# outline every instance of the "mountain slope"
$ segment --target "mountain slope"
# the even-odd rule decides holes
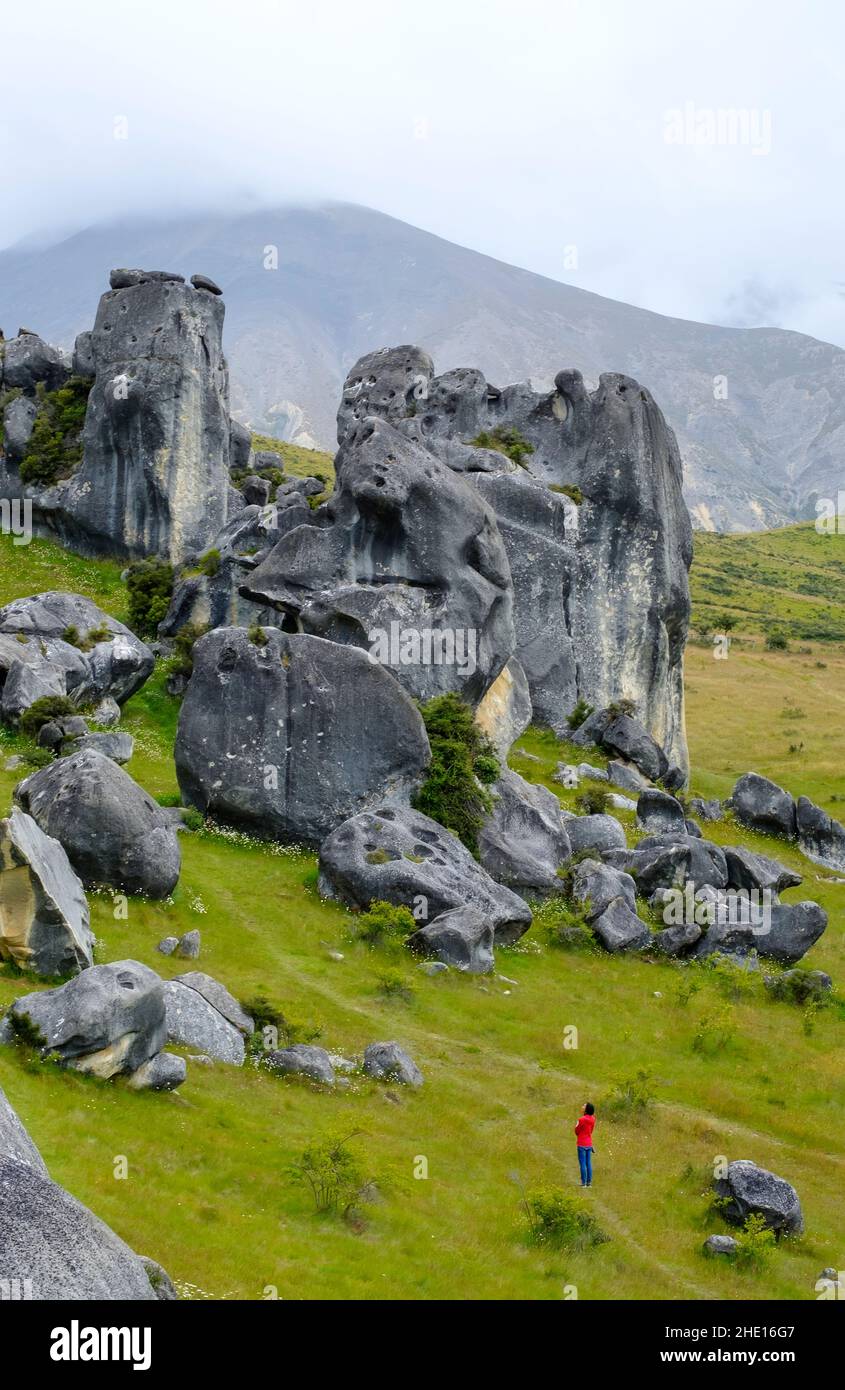
[[[603,370],[635,375],[652,390],[678,434],[685,462],[687,499],[697,525],[712,529],[763,529],[813,514],[814,496],[837,496],[845,431],[845,351],[787,330],[722,328],[669,318],[553,281],[470,251],[374,211],[348,204],[93,227],[46,248],[17,247],[0,253],[0,321],[9,336],[20,323],[69,346],[76,332],[90,326],[110,266],[136,265],[212,275],[224,289],[227,307],[226,340],[235,412],[257,430],[328,448],[334,442],[334,416],[343,379],[353,361],[365,351],[410,341],[430,351],[440,372],[459,365],[476,366],[500,386],[528,377],[543,385],[563,366],[576,366],[593,383]],[[266,269],[274,248],[279,268]]]

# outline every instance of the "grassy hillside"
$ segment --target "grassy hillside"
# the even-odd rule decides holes
[[[332,454],[281,441],[273,437],[253,433],[253,448],[257,451],[267,451],[279,454],[284,472],[289,475],[300,477],[317,476],[323,478],[331,485],[334,481],[334,460]]]
[[[794,640],[845,641],[845,534],[818,534],[812,522],[779,530],[746,534],[694,533],[695,558],[692,572],[693,622],[718,629],[724,615],[729,613],[739,631],[759,633],[781,630]]]
[[[573,1283],[581,1299],[811,1298],[822,1266],[843,1267],[845,1233],[840,1196],[845,1165],[845,1018],[838,1004],[814,1017],[765,997],[761,985],[698,967],[681,967],[554,948],[539,921],[518,947],[498,952],[495,977],[425,976],[400,951],[370,950],[350,938],[353,917],[316,896],[314,855],[208,829],[182,836],[183,877],[167,904],[131,903],[128,921],[116,920],[108,895],[91,897],[99,960],[141,959],[169,978],[185,965],[156,953],[158,939],[199,926],[204,939],[200,965],[241,997],[264,994],[305,1025],[322,1028],[321,1043],[348,1056],[374,1040],[396,1039],[409,1048],[427,1078],[421,1092],[387,1091],[366,1080],[329,1094],[256,1071],[190,1064],[186,1085],[174,1095],[138,1094],[38,1064],[12,1049],[0,1049],[0,1081],[39,1145],[54,1177],[104,1218],[135,1248],[160,1260],[190,1295],[255,1299],[273,1285],[281,1298],[560,1299]],[[844,651],[828,644],[804,653],[770,653],[751,638],[718,662],[706,647],[692,647],[687,668],[694,793],[725,794],[737,773],[753,767],[828,805],[845,794]],[[807,1235],[779,1247],[765,1273],[747,1273],[699,1254],[703,1237],[722,1225],[708,1213],[705,1192],[714,1157],[753,1158],[796,1183],[805,1209]],[[578,1187],[572,1126],[587,1098],[598,1102],[595,1186],[586,1196],[610,1242],[578,1255],[538,1249],[525,1242],[519,1184]],[[358,1233],[337,1218],[318,1217],[287,1169],[312,1141],[357,1130],[368,1171],[378,1177],[383,1195]],[[0,536],[0,599],[59,585],[82,589],[119,617],[125,604],[116,565],[76,561],[44,542],[16,549]],[[161,671],[126,706],[123,724],[138,740],[129,772],[156,796],[176,793],[172,743],[179,706],[164,693]],[[805,874],[804,892],[825,904],[832,923],[806,961],[844,980],[843,885],[787,847],[720,823],[712,837],[773,852]],[[534,729],[520,741],[512,765],[573,801],[550,777],[558,758],[583,754]],[[602,1101],[641,1070],[655,1099],[646,1114],[609,1118]],[[0,813],[6,812],[19,771],[4,771],[8,754],[28,750],[7,732],[0,737]],[[0,967],[0,1009],[33,986],[8,967]],[[411,995],[386,995],[382,976],[398,971]],[[129,1159],[128,1180],[113,1178],[115,1155]],[[428,1179],[413,1177],[420,1155],[428,1159]],[[568,1026],[578,1028],[578,1048],[564,1046]]]

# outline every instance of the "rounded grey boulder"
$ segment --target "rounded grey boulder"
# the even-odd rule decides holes
[[[790,1183],[749,1160],[737,1160],[729,1163],[725,1176],[714,1180],[714,1187],[718,1196],[729,1200],[722,1209],[727,1220],[741,1226],[750,1214],[762,1215],[767,1227],[779,1234],[801,1234],[805,1227],[798,1193]]]
[[[381,1042],[368,1045],[364,1052],[363,1067],[365,1074],[376,1079],[393,1081],[416,1088],[421,1087],[424,1081],[423,1075],[409,1054],[397,1042]]]
[[[494,969],[494,934],[492,925],[483,913],[468,904],[441,914],[433,921],[410,935],[405,942],[408,947],[419,954],[436,957],[439,962],[473,974],[488,974]]]
[[[184,799],[205,813],[263,837],[317,844],[342,821],[388,794],[407,794],[429,764],[430,750],[420,712],[389,674],[359,650],[311,636],[262,629],[263,641],[257,645],[243,628],[225,628],[208,633],[193,648],[194,669],[181,710],[175,748],[176,769]]]
[[[19,968],[47,976],[70,974],[92,966],[94,937],[91,931],[88,904],[80,881],[73,869],[61,844],[44,833],[31,817],[15,806],[10,817],[0,821],[0,959],[11,959]]]
[[[530,925],[533,915],[524,900],[508,888],[496,883],[455,836],[424,814],[402,806],[383,804],[372,812],[365,812],[346,821],[323,842],[320,851],[320,888],[325,896],[334,896],[353,907],[366,910],[373,901],[380,900],[411,908],[422,905],[430,921],[457,907],[469,905],[481,912],[492,926],[497,943],[509,943],[520,937]]]
[[[179,879],[180,853],[176,831],[161,807],[114,762],[90,748],[42,768],[17,786],[14,799],[46,833],[61,843],[72,865],[86,886],[105,884],[126,892],[156,898],[167,897]]]
[[[289,1047],[269,1052],[264,1059],[264,1064],[269,1071],[285,1075],[302,1075],[309,1079],[323,1084],[334,1085],[335,1079],[334,1069],[328,1052],[321,1047],[305,1044],[294,1044]]]

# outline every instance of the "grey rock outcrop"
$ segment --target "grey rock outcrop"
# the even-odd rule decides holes
[[[585,906],[587,921],[594,922],[616,899],[622,899],[633,913],[636,909],[636,885],[630,875],[594,859],[585,859],[576,865],[572,875],[572,896]]]
[[[324,1048],[308,1044],[294,1044],[286,1048],[269,1052],[263,1059],[263,1064],[268,1070],[283,1075],[299,1075],[316,1082],[328,1085],[335,1085],[335,1071],[329,1054]]]
[[[675,438],[649,393],[628,377],[607,374],[591,394],[577,371],[559,371],[553,392],[538,395],[523,383],[501,390],[491,387],[478,371],[458,370],[436,378],[430,357],[417,348],[406,346],[371,353],[359,360],[348,375],[338,416],[338,438],[341,444],[370,417],[378,416],[471,479],[497,512],[514,579],[518,658],[526,671],[536,707],[560,734],[566,732],[565,719],[579,697],[600,708],[626,697],[634,701],[646,726],[674,764],[686,768],[681,662],[689,614],[687,572],[691,559],[691,529],[681,492],[682,466]],[[478,447],[479,436],[494,440],[494,431],[513,430],[533,447],[518,469],[494,447]],[[540,628],[548,634],[545,652]],[[629,640],[635,630],[643,640]]]
[[[104,731],[88,733],[78,738],[73,738],[63,742],[61,750],[63,755],[71,754],[78,751],[93,750],[122,766],[131,760],[134,750],[134,739],[129,733]]]
[[[24,459],[32,434],[38,410],[37,402],[29,397],[22,395],[15,397],[4,406],[2,421],[2,434],[3,448],[8,459],[18,464]]]
[[[641,949],[650,941],[650,931],[622,895],[613,899],[599,916],[592,921],[591,926],[594,934],[604,948],[611,953]]]
[[[191,971],[175,977],[175,981],[195,990],[233,1026],[247,1038],[254,1032],[254,1021],[225,987],[211,976],[203,972]]]
[[[4,341],[2,356],[0,360],[0,384],[4,390],[18,389],[32,394],[39,385],[51,392],[62,386],[70,375],[70,370],[60,350],[46,343],[37,334],[22,331],[15,337]]]
[[[704,958],[715,951],[743,956],[755,951],[762,958],[773,960],[785,965],[791,965],[802,958],[818,940],[826,929],[828,920],[826,912],[813,900],[795,903],[772,903],[767,910],[752,906],[747,910],[734,911],[733,917],[724,914],[709,927],[696,946],[695,955]]]
[[[414,909],[416,900],[424,898],[430,924],[443,913],[468,904],[486,916],[493,929],[497,944],[506,944],[520,937],[529,927],[533,916],[525,901],[509,889],[496,883],[456,837],[425,815],[400,806],[383,805],[345,821],[323,843],[320,849],[320,886],[324,896],[334,896],[353,907],[366,910],[373,901],[382,900]]]
[[[506,766],[490,789],[493,799],[493,807],[478,835],[479,860],[492,878],[521,893],[549,893],[560,886],[557,871],[570,857],[570,843],[558,798],[543,786],[530,784]]]
[[[136,961],[126,960],[111,964],[94,966],[59,987],[18,998],[9,1010],[12,1026],[25,1040],[39,1046],[42,1057],[52,1056],[63,1065],[104,1078],[132,1073],[159,1053],[166,1040],[165,1002],[162,982],[152,970]]]
[[[243,1065],[245,1054],[244,1036],[240,1029],[207,997],[205,993],[179,977],[163,983],[163,996],[166,1013],[166,1035],[169,1042],[193,1047],[218,1060],[237,1066]]]
[[[592,815],[579,815],[566,818],[565,825],[573,855],[585,850],[601,852],[617,849],[625,850],[626,840],[624,829],[613,816],[601,813]]]
[[[105,884],[123,891],[160,899],[168,896],[178,880],[181,860],[175,828],[162,808],[115,763],[90,748],[52,763],[17,785],[14,798],[46,834],[59,841],[86,887]]]
[[[0,710],[6,720],[14,720],[37,699],[46,696],[66,696],[79,705],[109,697],[121,704],[145,683],[154,667],[154,656],[147,646],[122,624],[110,617],[85,596],[59,591],[51,591],[12,601],[0,610]]]
[[[637,803],[637,822],[650,833],[661,834],[676,832],[686,836],[686,823],[683,807],[674,797],[657,789],[647,789],[640,793]]]
[[[364,1052],[363,1069],[366,1075],[376,1079],[393,1081],[416,1088],[422,1087],[424,1079],[422,1073],[408,1053],[397,1042],[375,1042],[367,1046]]]
[[[209,544],[220,556],[216,572],[209,574],[188,568],[177,578],[168,612],[159,629],[161,637],[172,637],[188,623],[210,629],[225,626],[248,626],[255,623],[267,626],[283,626],[283,616],[270,604],[253,602],[242,595],[241,588],[256,567],[287,532],[312,520],[312,514],[301,493],[294,492],[266,506],[248,505],[231,517]]]
[[[336,492],[310,525],[289,531],[250,576],[240,592],[254,601],[273,605],[304,631],[371,651],[409,693],[419,700],[452,690],[477,704],[514,652],[513,593],[507,556],[493,513],[472,487],[426,450],[379,419],[369,419],[349,431],[336,458]]]
[[[800,796],[796,805],[796,824],[799,847],[804,854],[815,863],[841,871],[845,871],[845,826],[835,820],[821,808],[813,804],[808,798]]]
[[[735,1160],[729,1164],[725,1176],[714,1180],[714,1188],[719,1197],[727,1199],[727,1203],[722,1209],[726,1220],[741,1226],[748,1216],[754,1214],[762,1216],[767,1227],[778,1234],[797,1235],[803,1232],[804,1222],[798,1193],[790,1183],[766,1170],[749,1160]]]
[[[704,1242],[703,1248],[705,1253],[710,1256],[734,1256],[739,1248],[737,1241],[732,1237],[721,1234],[711,1234]]]
[[[730,887],[742,888],[749,891],[768,889],[776,893],[801,884],[802,880],[801,876],[772,858],[754,852],[740,846],[725,846],[724,851],[728,873],[728,883]]]
[[[750,771],[738,779],[733,789],[729,803],[737,820],[751,828],[765,833],[794,838],[797,828],[796,809],[794,800],[790,794],[773,782]]]
[[[44,834],[35,821],[18,808],[14,808],[10,817],[0,821],[0,959],[10,960],[20,968],[47,976],[70,974],[92,965],[94,937],[91,931],[88,906],[82,886],[59,842]]]
[[[428,924],[410,935],[405,942],[408,947],[419,954],[435,957],[440,962],[471,974],[488,974],[494,969],[494,930],[486,914],[467,904],[441,914]]]
[[[184,798],[203,812],[267,838],[316,843],[347,818],[389,794],[406,795],[427,766],[431,755],[421,715],[390,675],[359,650],[306,635],[284,633],[267,628],[264,645],[256,645],[244,629],[221,629],[207,634],[194,646],[194,669],[181,710],[175,749],[177,773]]]
[[[500,760],[504,763],[512,746],[531,723],[533,711],[531,695],[525,673],[517,660],[513,657],[505,666],[484,695],[475,712],[476,723],[489,740]]]
[[[167,273],[123,270],[111,273],[112,288],[103,295],[83,354],[94,373],[83,430],[83,458],[71,476],[45,488],[23,485],[13,466],[0,470],[5,495],[30,497],[36,528],[87,554],[109,553],[130,558],[156,554],[178,563],[203,550],[226,521],[229,502],[229,441],[228,374],[221,343],[224,309],[222,300]],[[6,374],[20,375],[16,348],[10,365],[7,348]],[[34,350],[26,344],[23,350],[29,361]]]

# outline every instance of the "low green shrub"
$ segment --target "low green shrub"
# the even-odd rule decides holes
[[[51,486],[72,475],[83,458],[82,431],[92,382],[86,378],[71,376],[65,385],[53,392],[45,391],[41,383],[36,389],[38,408],[29,442],[20,466],[20,476],[24,483],[44,487]]]
[[[581,726],[593,711],[594,707],[588,703],[583,698],[579,698],[570,714],[567,718],[567,723],[570,729],[574,731]]]
[[[20,731],[29,738],[36,738],[42,726],[52,720],[68,716],[79,712],[67,696],[44,696],[35,701],[21,716],[19,722]]]
[[[174,573],[172,565],[154,558],[148,558],[129,567],[126,578],[128,597],[128,625],[139,637],[155,636],[159,625],[166,615],[172,598],[174,583]]]
[[[527,1193],[522,1202],[522,1209],[528,1228],[528,1240],[535,1245],[577,1252],[581,1252],[609,1241],[610,1237],[602,1230],[592,1212],[573,1195],[560,1189],[544,1188]]]
[[[414,807],[453,832],[476,857],[478,833],[492,807],[492,796],[486,788],[500,776],[500,765],[491,744],[475,722],[472,709],[456,694],[451,692],[434,698],[420,708],[432,750],[431,762],[424,781],[413,802]]]
[[[490,431],[482,431],[473,439],[467,442],[472,446],[496,451],[503,454],[520,467],[528,467],[524,460],[534,452],[534,447],[513,427],[498,426]]]
[[[377,900],[372,902],[368,911],[359,915],[354,921],[353,934],[357,939],[371,946],[378,946],[390,941],[402,941],[418,927],[410,909],[403,905],[395,905],[382,900]]]

